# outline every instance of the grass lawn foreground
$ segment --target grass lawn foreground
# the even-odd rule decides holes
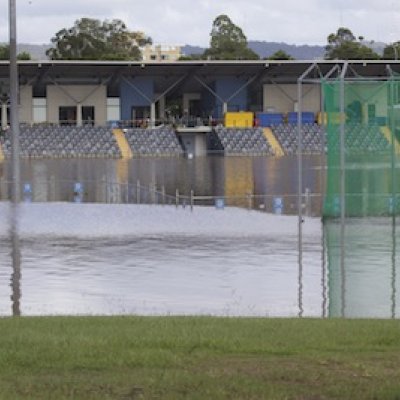
[[[343,399],[400,400],[400,321],[392,320],[293,319],[187,317],[23,317],[21,318],[0,318],[0,399],[83,399],[122,399],[300,399],[304,400]]]

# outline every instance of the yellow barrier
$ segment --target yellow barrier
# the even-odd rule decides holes
[[[265,137],[272,148],[274,152],[275,156],[280,157],[284,155],[284,152],[279,142],[276,138],[271,129],[269,128],[263,128],[263,132],[264,136]]]
[[[320,112],[317,115],[317,123],[320,125],[327,125],[327,121],[328,121],[327,117],[327,113],[325,111],[324,113]]]
[[[380,130],[383,135],[390,144],[391,146],[392,144],[392,135],[391,131],[388,126],[384,126],[380,128]],[[400,145],[396,137],[394,137],[394,141],[395,151],[396,154],[400,154]]]
[[[4,161],[5,157],[4,156],[4,152],[3,152],[1,144],[0,145],[0,162]]]
[[[254,113],[252,112],[227,112],[225,115],[225,119],[224,123],[225,127],[232,128],[248,128],[253,127],[254,119]]]
[[[131,159],[133,156],[132,151],[126,138],[123,131],[120,129],[114,129],[113,132],[122,155],[123,160],[124,159]]]
[[[338,125],[341,123],[346,123],[346,118],[347,120],[346,114],[345,114],[338,112],[332,112],[327,114],[327,120],[324,121],[327,122],[332,125]]]

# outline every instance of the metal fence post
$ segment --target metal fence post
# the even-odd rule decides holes
[[[136,203],[139,204],[140,204],[140,193],[141,189],[140,182],[141,181],[137,180],[136,191]]]
[[[190,206],[191,212],[193,212],[194,200],[194,192],[195,191],[191,190],[190,195]]]
[[[310,209],[311,203],[310,190],[311,189],[307,188],[305,190],[305,203],[306,215],[309,216],[311,215],[311,211]]]
[[[151,202],[152,204],[156,204],[156,184],[154,181],[151,185],[150,190],[151,198]]]
[[[176,189],[175,198],[176,206],[178,209],[179,203],[179,189]]]
[[[252,197],[251,193],[247,193],[246,196],[247,196],[248,204],[248,210],[251,210],[252,208]]]
[[[165,187],[163,184],[161,189],[162,197],[162,204],[165,205],[166,199]]]

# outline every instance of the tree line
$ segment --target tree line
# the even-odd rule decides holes
[[[74,22],[73,27],[60,29],[51,39],[52,47],[47,50],[46,55],[52,60],[117,60],[124,61],[141,59],[141,52],[140,48],[147,44],[152,44],[152,39],[142,32],[129,30],[124,22],[118,19],[101,21],[96,19],[82,18]],[[213,22],[210,37],[210,46],[201,54],[182,56],[179,60],[256,60],[261,58],[248,45],[247,37],[239,26],[233,23],[229,16],[223,14],[216,17]],[[397,59],[400,54],[400,41],[387,45],[384,49],[382,57],[364,43],[364,39],[361,35],[358,39],[349,28],[341,27],[336,32],[328,35],[325,50],[325,59],[330,60],[338,59],[343,60],[351,59],[355,60],[362,59],[368,60],[387,59]],[[279,50],[266,59],[273,60],[293,60],[294,58],[283,50]],[[0,45],[0,60],[9,59],[9,45]],[[30,54],[24,52],[17,55],[19,60],[31,60]]]

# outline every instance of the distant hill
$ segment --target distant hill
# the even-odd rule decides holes
[[[248,44],[250,48],[254,51],[262,58],[267,58],[279,50],[283,50],[297,60],[315,60],[324,58],[325,48],[324,46],[312,45],[299,45],[275,42],[257,41],[249,41]],[[30,54],[33,60],[46,60],[46,50],[52,46],[49,44],[43,44],[39,45],[33,44],[18,44],[18,52],[26,51]],[[197,54],[202,54],[206,48],[204,48],[187,44],[181,47],[182,53],[186,55]],[[368,46],[381,55],[386,44],[381,42],[365,41],[362,43]]]
[[[248,46],[262,58],[266,58],[278,51],[282,50],[297,60],[314,60],[323,59],[325,54],[325,46],[313,45],[299,45],[276,42],[256,41],[252,41],[248,41]],[[186,45],[182,47],[182,51],[185,55],[198,54],[202,54],[206,48],[204,48],[197,46]],[[386,44],[381,42],[363,41],[363,44],[371,48],[380,55],[383,55],[383,50]]]
[[[387,45],[386,43],[382,42],[366,41],[362,41],[362,44],[366,46],[371,48],[374,51],[381,56],[383,55],[384,49]]]
[[[46,50],[52,46],[49,44],[43,44],[39,45],[35,44],[26,44],[22,43],[17,45],[17,52],[19,53],[26,52],[30,54],[32,59],[35,60],[46,60],[47,58],[46,54]],[[7,43],[5,43],[0,43],[0,45],[3,45]]]
[[[35,60],[46,60],[47,58],[46,54],[46,50],[50,48],[52,46],[49,44],[36,45],[34,44],[18,44],[17,49],[18,53],[24,52],[24,51],[30,54],[32,59]]]
[[[293,45],[285,43],[260,41],[249,41],[248,46],[262,58],[265,58],[270,56],[279,50],[282,50],[296,59],[303,60],[323,59],[325,50],[325,46]],[[200,54],[204,52],[205,48],[197,46],[186,45],[182,47],[182,51],[185,55]]]

